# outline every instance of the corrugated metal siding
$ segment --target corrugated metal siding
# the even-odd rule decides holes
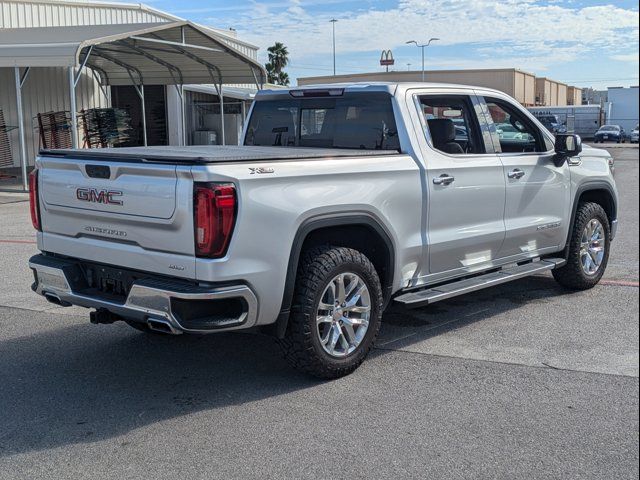
[[[68,79],[66,70],[62,68],[32,68],[23,87],[23,102],[28,163],[32,165],[39,146],[39,139],[37,129],[37,114],[49,111],[69,110],[70,106]],[[15,89],[14,70],[10,68],[0,68],[0,107],[3,111],[7,125],[17,126],[18,122]],[[77,106],[79,110],[96,107],[107,107],[107,102],[99,87],[92,76],[88,74],[83,74],[78,84],[76,91]],[[19,166],[19,147],[18,130],[9,132],[15,166]]]
[[[148,10],[142,7],[133,5],[116,5],[67,2],[8,0],[0,0],[0,28],[21,28],[105,24],[118,24],[166,22],[172,20],[171,16]]]
[[[250,47],[243,43],[235,41],[221,35],[216,35],[216,38],[220,39],[224,43],[245,55],[253,60],[257,60],[257,56],[258,48]]]

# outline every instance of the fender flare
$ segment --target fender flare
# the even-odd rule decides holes
[[[608,220],[612,222],[617,219],[618,209],[618,201],[614,189],[608,182],[600,180],[591,180],[583,183],[578,187],[574,196],[574,197],[568,234],[563,252],[563,256],[566,260],[569,255],[569,248],[574,225],[580,200],[583,194],[590,191],[603,190],[607,191],[611,199],[613,209],[611,218]]]
[[[358,225],[372,228],[382,239],[387,246],[389,269],[389,274],[382,288],[386,303],[390,299],[393,286],[393,278],[395,270],[395,247],[388,231],[378,219],[367,212],[357,211],[359,212],[339,212],[319,215],[305,220],[299,227],[293,241],[288,263],[283,297],[280,312],[276,321],[274,334],[278,338],[284,338],[289,319],[290,311],[293,299],[298,265],[304,242],[313,231],[328,227],[351,226]]]

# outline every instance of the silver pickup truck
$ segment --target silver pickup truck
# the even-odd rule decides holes
[[[339,377],[355,370],[373,346],[385,307],[391,302],[417,307],[547,271],[569,289],[587,289],[596,285],[604,273],[617,225],[617,198],[612,159],[606,151],[583,147],[577,135],[553,135],[508,95],[488,89],[450,85],[402,83],[333,85],[259,92],[249,114],[241,147],[167,147],[42,151],[31,179],[31,212],[40,253],[29,260],[36,279],[32,289],[55,304],[88,306],[92,323],[124,321],[139,330],[171,334],[250,330],[278,337],[286,358],[297,368],[323,378]]]

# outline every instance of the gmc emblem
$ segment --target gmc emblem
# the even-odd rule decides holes
[[[114,197],[121,197],[124,193],[120,191],[89,188],[78,188],[76,191],[76,198],[81,201],[111,205],[121,205],[124,203],[120,200],[118,200]]]

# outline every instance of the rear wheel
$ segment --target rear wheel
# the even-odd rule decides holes
[[[320,378],[337,378],[353,372],[363,361],[372,347],[380,327],[383,299],[379,277],[372,263],[361,252],[348,248],[327,246],[313,249],[304,254],[298,270],[293,305],[285,338],[280,343],[285,357],[292,366],[304,372]]]
[[[599,204],[588,202],[579,205],[571,236],[569,248],[569,254],[566,265],[553,271],[554,278],[562,285],[568,288],[579,290],[584,290],[594,287],[600,280],[605,272],[609,257],[610,241],[610,226],[607,214]]]

